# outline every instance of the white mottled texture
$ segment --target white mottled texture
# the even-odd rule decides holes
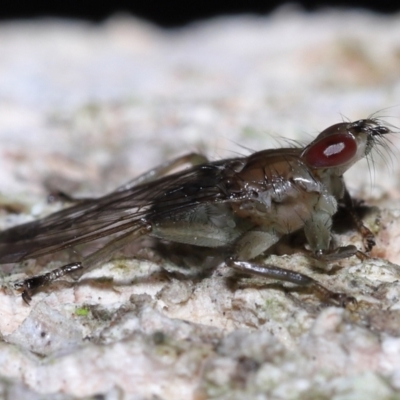
[[[31,21],[0,24],[0,229],[39,217],[60,206],[46,204],[46,194],[54,187],[76,195],[101,195],[165,160],[195,150],[204,151],[213,159],[284,144],[284,138],[308,142],[316,133],[345,117],[353,121],[377,112],[387,122],[400,126],[400,16],[380,16],[359,12],[323,12],[313,15],[285,10],[265,18],[245,17],[218,19],[171,31],[164,31],[131,18],[117,17],[100,26],[70,21]],[[324,308],[312,294],[295,291],[285,292],[276,284],[258,279],[242,279],[232,284],[232,272],[223,265],[200,280],[165,274],[158,262],[141,262],[134,258],[119,258],[84,276],[78,284],[59,283],[37,294],[28,308],[8,283],[44,269],[44,264],[29,263],[25,268],[2,267],[3,286],[0,295],[0,391],[4,398],[67,399],[102,394],[107,399],[314,399],[390,399],[400,395],[400,243],[399,136],[392,135],[392,156],[376,157],[370,171],[366,162],[360,162],[345,175],[352,194],[375,206],[365,220],[378,238],[371,258],[362,262],[355,258],[345,260],[329,275],[311,267],[308,259],[301,255],[274,257],[273,263],[305,273],[331,288],[354,295],[359,301],[354,309]],[[346,232],[338,240],[361,246],[357,232]],[[46,260],[51,270],[63,256],[55,255]]]

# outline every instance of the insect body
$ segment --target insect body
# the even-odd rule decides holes
[[[112,236],[111,241],[104,247],[85,258],[49,272],[18,283],[25,301],[29,301],[33,292],[42,286],[72,271],[87,271],[106,259],[112,252],[145,235],[177,242],[206,247],[228,248],[231,254],[226,260],[226,264],[238,270],[311,287],[324,300],[342,305],[354,299],[350,296],[332,292],[305,275],[269,264],[258,264],[252,260],[278,242],[282,237],[302,230],[314,257],[328,261],[346,257],[359,253],[354,246],[333,248],[331,241],[332,218],[337,211],[339,203],[345,203],[351,212],[352,205],[342,176],[355,162],[368,155],[373,147],[390,131],[379,119],[365,119],[350,123],[346,122],[333,125],[322,132],[305,148],[284,148],[257,152],[247,157],[208,162],[204,157],[192,154],[161,166],[103,197],[78,201],[75,205],[36,221],[14,227],[0,233],[0,263],[14,263],[52,253],[104,237]],[[367,252],[373,246],[373,235],[359,222],[367,241]],[[168,174],[174,166],[190,162],[193,166],[178,173]]]

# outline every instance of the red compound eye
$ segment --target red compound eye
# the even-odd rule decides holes
[[[321,168],[336,167],[347,163],[353,158],[357,151],[357,144],[355,138],[351,135],[347,133],[337,133],[321,139],[306,149],[302,155],[307,164],[315,168]]]

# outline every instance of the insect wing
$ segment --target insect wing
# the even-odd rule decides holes
[[[122,191],[116,191],[98,199],[88,200],[50,215],[42,219],[14,227],[0,233],[0,263],[11,263],[48,254],[114,234],[124,234],[135,231],[143,227],[147,221],[160,219],[169,214],[176,214],[183,213],[200,202],[209,202],[220,201],[223,196],[223,192],[219,183],[222,177],[220,163],[211,163],[202,166],[198,166],[157,180]]]

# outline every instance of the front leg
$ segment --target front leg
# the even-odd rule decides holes
[[[315,258],[322,261],[329,262],[336,261],[356,255],[359,259],[365,259],[366,255],[358,250],[354,245],[343,246],[331,249],[331,238],[332,218],[330,214],[322,210],[313,213],[312,217],[307,221],[305,222],[304,231],[307,241]]]
[[[376,244],[374,235],[368,227],[366,227],[355,209],[363,202],[358,202],[353,200],[346,188],[344,195],[340,203],[341,208],[349,215],[356,227],[362,238],[365,250],[368,254]]]

